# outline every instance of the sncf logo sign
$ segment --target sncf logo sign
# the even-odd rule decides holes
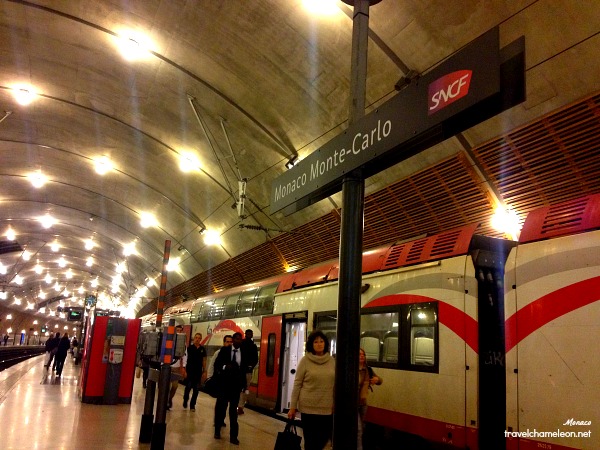
[[[472,70],[460,70],[446,75],[431,83],[428,89],[428,114],[431,115],[442,109],[452,103],[468,94],[472,74]]]

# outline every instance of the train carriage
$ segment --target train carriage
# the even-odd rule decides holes
[[[529,214],[522,230],[518,248],[511,254],[507,264],[506,296],[507,410],[507,432],[530,432],[529,437],[508,436],[507,450],[551,449],[555,450],[600,448],[600,347],[600,206],[600,194],[533,211]]]
[[[476,224],[430,236],[386,246],[363,253],[360,345],[364,348],[370,365],[386,380],[370,395],[366,429],[382,448],[402,442],[415,449],[420,439],[447,448],[502,450],[545,448],[560,449],[598,449],[599,399],[598,373],[600,361],[596,345],[600,336],[600,230],[600,195],[530,213],[519,243],[476,235]],[[223,335],[253,329],[260,359],[253,375],[248,402],[281,414],[288,410],[297,363],[303,356],[306,337],[315,328],[329,335],[333,355],[337,344],[338,261],[331,261],[299,271],[221,292],[166,309],[165,314],[182,324],[187,334],[202,332],[209,356],[221,346]],[[559,425],[567,431],[581,431],[589,421],[592,436],[588,439],[517,438],[509,433],[528,430],[555,431]],[[152,326],[155,316],[147,316],[143,325]]]

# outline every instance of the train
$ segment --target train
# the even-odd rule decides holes
[[[600,449],[600,270],[600,193],[533,210],[526,216],[518,242],[478,235],[478,223],[432,235],[380,247],[363,253],[362,270],[360,344],[366,353],[368,363],[385,381],[370,394],[366,430],[380,442],[380,448],[398,448],[398,443],[410,438],[424,448],[470,449],[475,450]],[[339,262],[334,260],[292,273],[241,286],[166,308],[163,323],[173,318],[189,336],[200,331],[209,356],[221,346],[223,335],[252,329],[259,352],[259,362],[252,376],[249,404],[283,414],[289,407],[296,365],[303,355],[306,337],[312,330],[320,329],[330,338],[332,355],[336,353],[336,328]],[[142,316],[142,327],[149,330],[155,326],[156,314]],[[402,448],[421,448],[418,444]]]

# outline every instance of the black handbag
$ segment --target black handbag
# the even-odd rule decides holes
[[[207,378],[204,383],[203,387],[205,392],[209,395],[214,398],[218,398],[220,396],[222,387],[221,386],[220,378],[217,376],[212,376],[214,377]]]
[[[301,450],[301,444],[302,438],[297,434],[296,427],[293,420],[287,422],[284,432],[278,432],[277,438],[274,450]]]

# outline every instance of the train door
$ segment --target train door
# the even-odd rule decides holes
[[[280,412],[290,409],[290,405],[294,381],[298,363],[304,354],[307,324],[306,319],[300,321],[294,320],[285,322],[285,335],[284,339],[285,345],[282,364],[282,375]]]
[[[282,332],[282,316],[272,316],[262,318],[261,336],[259,358],[259,374],[257,390],[257,403],[261,406],[274,409],[277,403],[279,384],[279,364],[281,348]]]
[[[505,262],[510,249],[515,244],[508,241],[487,239],[496,245],[481,243],[474,259],[478,287],[479,375],[479,448],[487,450],[505,450],[505,440],[498,437],[503,435],[506,428],[506,388],[505,355],[504,280]],[[472,242],[477,242],[477,235]]]

